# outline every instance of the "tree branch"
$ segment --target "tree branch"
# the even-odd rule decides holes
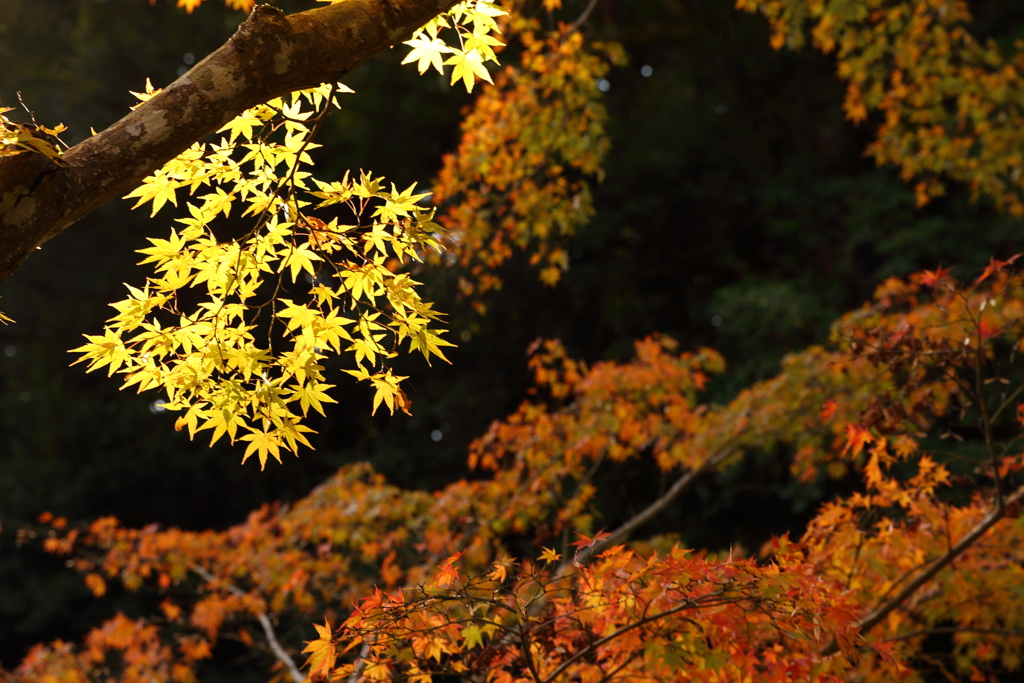
[[[357,659],[351,675],[348,679],[348,683],[358,683],[362,677],[367,665],[368,657],[372,646],[376,640],[377,633],[371,633],[364,641],[357,656]]]
[[[432,17],[454,5],[456,0],[348,0],[339,3],[287,16],[273,6],[257,6],[229,41],[159,93],[109,128],[71,148],[62,156],[63,166],[57,166],[41,154],[27,153],[0,158],[0,281],[8,278],[41,243],[45,242],[111,199],[122,197],[162,165],[245,110],[282,94],[338,80],[379,52],[404,40]]]
[[[567,35],[579,29],[587,20],[595,7],[597,3],[597,0],[590,0],[581,15],[576,19],[567,33]]]
[[[682,611],[701,607],[700,603],[688,599],[682,604],[653,615],[648,616],[626,625],[584,647],[568,658],[540,683],[551,683],[571,665],[594,652],[600,647],[629,631]],[[700,600],[717,595],[722,591],[717,591],[701,596]]]
[[[725,446],[715,454],[703,462],[698,468],[691,470],[682,476],[660,497],[639,513],[624,523],[603,540],[579,551],[574,558],[575,563],[582,565],[590,561],[594,555],[608,547],[623,542],[630,537],[635,530],[649,521],[663,510],[685,490],[701,475],[719,464],[736,451],[735,447]]]
[[[292,680],[296,683],[303,683],[306,679],[290,656],[277,639],[272,623],[264,612],[258,612],[256,616],[262,627],[269,646],[275,656],[287,669]],[[217,578],[204,568],[197,565],[191,568],[195,573],[208,582],[222,585],[230,593],[239,597],[248,597],[247,593],[230,582]]]
[[[1024,495],[1024,485],[1015,491],[1011,496],[997,499],[995,505],[983,519],[955,545],[941,556],[919,568],[920,572],[897,593],[882,603],[859,621],[858,626],[862,634],[869,631],[910,597],[919,588],[934,577],[957,557],[968,549],[1005,515],[1006,506],[1018,502]],[[838,652],[838,643],[833,639],[819,651],[822,656],[828,656]]]
[[[986,629],[965,627],[963,628],[955,627],[939,627],[927,629],[922,629],[910,632],[892,638],[888,638],[883,642],[897,642],[921,636],[944,634],[966,633],[988,635],[994,635],[1008,637],[1020,637],[1024,638],[1024,631],[1014,630]]]

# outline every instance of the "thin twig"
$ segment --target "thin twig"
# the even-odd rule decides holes
[[[997,508],[1001,511],[1005,509],[1005,504],[1003,497],[1002,483],[999,473],[999,458],[995,450],[993,439],[993,420],[991,419],[982,379],[981,367],[983,362],[983,344],[981,338],[980,325],[981,321],[979,318],[979,340],[976,355],[975,369],[976,379],[976,398],[981,413],[983,432],[986,448],[992,468],[992,476],[994,480]]]
[[[272,623],[264,612],[258,612],[256,616],[262,627],[269,646],[274,655],[288,669],[291,679],[296,683],[303,683],[307,679],[300,671],[291,657],[277,639]],[[216,577],[200,565],[196,565],[191,568],[195,573],[208,582],[220,584],[230,593],[239,597],[247,597],[249,594],[231,583]]]
[[[598,0],[590,0],[587,6],[581,14],[572,25],[568,32],[566,34],[567,36],[579,29],[586,21],[596,6]]]
[[[1006,398],[1000,406],[991,417],[992,422],[995,423],[998,419],[1004,409],[1011,404],[1024,389],[1024,384],[1015,390],[1010,396]]]
[[[575,564],[583,565],[590,561],[594,555],[608,547],[625,541],[638,528],[649,521],[663,510],[685,490],[702,474],[720,463],[735,452],[735,448],[727,446],[711,457],[706,460],[697,468],[689,471],[678,479],[667,492],[653,502],[646,508],[623,524],[601,541],[579,551],[574,558]]]

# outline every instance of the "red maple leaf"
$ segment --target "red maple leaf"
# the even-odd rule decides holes
[[[1022,254],[1018,253],[1011,257],[1005,261],[1000,261],[990,257],[990,264],[986,267],[981,275],[975,280],[974,285],[978,285],[992,275],[1000,271],[1005,267],[1014,263]]]
[[[940,264],[934,271],[925,270],[911,277],[916,280],[921,285],[934,287],[947,278],[952,268],[943,269]]]
[[[574,532],[581,539],[568,545],[575,546],[581,550],[585,548],[593,546],[611,536],[611,533],[606,533],[603,529],[596,533],[594,537],[588,537],[578,532]]]
[[[1001,332],[1001,328],[991,325],[986,321],[983,320],[980,324],[979,329],[980,340],[983,342],[997,335]]]
[[[821,410],[820,415],[822,421],[826,422],[832,418],[838,407],[837,403],[834,399],[830,398],[824,402],[824,404]]]

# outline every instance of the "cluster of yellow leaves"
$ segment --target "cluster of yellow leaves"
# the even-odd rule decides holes
[[[58,165],[62,165],[59,135],[67,129],[64,125],[60,124],[54,128],[32,124],[20,123],[9,119],[5,114],[14,110],[13,108],[0,106],[0,158],[30,152],[42,154]]]
[[[401,192],[368,173],[336,182],[322,182],[302,167],[311,165],[315,125],[335,102],[334,92],[349,90],[341,84],[297,92],[245,111],[218,131],[226,136],[219,143],[197,143],[129,193],[140,205],[151,201],[153,216],[168,202],[176,207],[179,189],[202,201],[188,203],[190,217],[176,220],[183,225],[142,252],[155,271],[142,288],[129,287],[130,298],[112,305],[119,313],[109,320],[103,335],[87,335],[88,343],[76,349],[90,368],[126,375],[125,386],[166,391],[165,409],[183,412],[175,427],[187,427],[191,436],[209,428],[212,444],[223,436],[248,443],[242,461],[256,454],[263,468],[268,458],[309,445],[303,420],[310,408],[323,414],[322,403],[332,402],[322,363],[329,353],[352,353],[356,366],[347,373],[374,386],[373,411],[382,404],[409,412],[409,402],[387,362],[406,339],[410,350],[444,359],[442,330],[431,326],[440,316],[416,293],[417,282],[398,269],[411,260],[421,260],[428,248],[441,251],[439,227],[413,186]],[[507,13],[492,3],[475,0],[458,4],[431,21],[407,41],[414,49],[404,63],[418,61],[419,68],[453,66],[452,83],[461,80],[471,91],[476,78],[492,81],[483,63],[495,60],[497,18]],[[209,227],[219,215],[229,218],[236,201],[257,225],[242,237],[223,242]],[[459,47],[445,45],[440,29],[454,30]],[[313,204],[317,210],[333,208],[333,214],[322,218],[309,212]],[[156,93],[148,81],[145,93],[135,93],[144,102]],[[198,2],[183,2],[189,12]]]
[[[594,212],[587,177],[603,177],[601,163],[609,144],[604,128],[606,113],[597,84],[613,63],[624,63],[624,53],[617,45],[585,45],[581,35],[566,28],[543,36],[536,22],[517,17],[510,20],[507,31],[518,38],[523,50],[519,66],[507,66],[496,75],[493,86],[485,88],[462,122],[462,137],[457,152],[446,156],[434,190],[434,199],[445,207],[439,220],[448,228],[453,243],[449,250],[470,273],[459,283],[464,294],[482,293],[502,284],[495,270],[511,256],[514,248],[530,252],[531,263],[541,265],[540,279],[553,286],[569,265],[564,239],[584,224]]]
[[[464,0],[447,12],[439,15],[418,30],[405,44],[413,48],[401,63],[416,62],[420,75],[432,66],[444,76],[444,66],[452,65],[451,82],[452,86],[461,80],[470,93],[477,78],[493,84],[492,78],[485,65],[487,61],[499,62],[493,49],[505,45],[491,33],[501,32],[496,19],[509,13],[495,3],[482,0]],[[442,29],[452,29],[458,42],[450,39],[446,42]],[[443,55],[451,55],[443,61]]]
[[[864,121],[873,110],[882,114],[878,135],[867,151],[879,162],[897,165],[904,180],[918,179],[916,189],[919,205],[944,192],[940,176],[968,184],[976,196],[983,194],[992,198],[998,206],[1016,216],[1024,215],[1024,158],[1020,152],[1024,139],[1024,53],[1018,40],[1014,54],[1007,55],[992,41],[981,43],[964,28],[972,18],[965,0],[737,0],[736,8],[764,13],[772,25],[772,46],[798,48],[806,42],[808,29],[814,45],[823,52],[836,54],[839,75],[848,83],[844,107],[849,120]]]
[[[154,214],[168,203],[177,206],[177,191],[187,191],[194,199],[167,239],[151,239],[152,247],[140,250],[155,270],[142,288],[129,287],[129,298],[111,305],[117,310],[101,335],[87,335],[88,343],[75,350],[90,367],[126,375],[125,387],[163,390],[167,397],[166,409],[183,412],[176,425],[192,434],[212,429],[211,443],[223,437],[248,442],[243,461],[255,453],[263,467],[268,457],[309,444],[302,418],[331,400],[322,362],[330,354],[350,353],[355,366],[345,371],[375,388],[374,405],[408,410],[408,402],[387,362],[406,339],[410,350],[444,359],[442,331],[433,326],[439,315],[417,295],[417,282],[397,270],[402,263],[421,259],[426,249],[441,249],[432,210],[419,204],[428,195],[386,186],[370,173],[325,183],[303,169],[312,164],[312,117],[326,114],[340,86],[326,85],[256,106],[224,125],[220,143],[197,143],[148,178],[128,196],[151,204]],[[209,226],[220,216],[229,217],[233,208],[256,223],[247,234],[225,242]],[[155,92],[148,85],[143,100]]]

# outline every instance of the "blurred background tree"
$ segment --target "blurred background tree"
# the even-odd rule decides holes
[[[729,0],[652,0],[641,3],[600,0],[585,27],[589,38],[621,41],[631,60],[604,81],[613,143],[604,183],[595,188],[596,217],[571,242],[570,270],[554,290],[541,285],[525,258],[508,262],[502,269],[503,290],[488,293],[486,316],[456,297],[457,273],[439,271],[430,275],[428,296],[447,312],[454,341],[450,367],[409,366],[414,417],[369,416],[366,390],[342,379],[329,415],[316,424],[315,451],[261,474],[255,466],[238,467],[241,451],[189,442],[147,396],[118,392],[116,382],[69,367],[66,351],[100,328],[123,283],[142,280],[135,253],[155,226],[126,202],[110,203],[46,246],[1,287],[2,309],[19,323],[0,329],[0,517],[9,531],[0,535],[0,660],[13,665],[33,642],[74,637],[116,608],[129,610],[139,594],[97,605],[74,574],[8,532],[44,509],[78,520],[112,513],[129,526],[155,522],[189,528],[226,527],[265,501],[299,499],[343,463],[367,460],[399,485],[432,488],[465,475],[466,445],[493,421],[515,410],[529,382],[524,351],[536,337],[561,338],[573,356],[591,360],[628,358],[634,340],[657,330],[691,347],[708,344],[723,352],[731,367],[712,388],[719,401],[776,370],[782,354],[824,339],[830,322],[865,299],[884,277],[947,264],[966,277],[993,256],[1007,257],[1024,234],[1024,221],[997,213],[986,199],[973,203],[962,186],[918,210],[913,190],[891,169],[877,167],[862,154],[878,121],[854,127],[842,117],[843,85],[835,76],[835,61],[812,50],[774,52],[764,19],[736,11]],[[68,124],[70,144],[122,117],[148,78],[163,86],[226,40],[245,16],[209,1],[190,16],[166,0],[151,5],[141,0],[0,0],[0,102],[14,104],[18,93],[41,122]],[[324,177],[351,168],[373,169],[402,186],[431,178],[458,141],[459,111],[471,98],[437,77],[424,78],[398,65],[403,53],[396,49],[359,68],[345,82],[356,91],[322,131],[317,165]],[[713,480],[658,522],[692,547],[723,548],[737,541],[754,548],[772,532],[793,527],[824,492],[791,485],[786,453],[766,453]],[[1006,42],[1024,34],[1024,8],[1011,0],[972,2],[974,35]],[[602,481],[603,493],[629,506],[630,492],[649,488],[651,473],[626,464]],[[573,20],[586,2],[566,0],[561,19]],[[292,0],[274,3],[295,12],[314,3]],[[241,677],[245,662],[217,663]]]

